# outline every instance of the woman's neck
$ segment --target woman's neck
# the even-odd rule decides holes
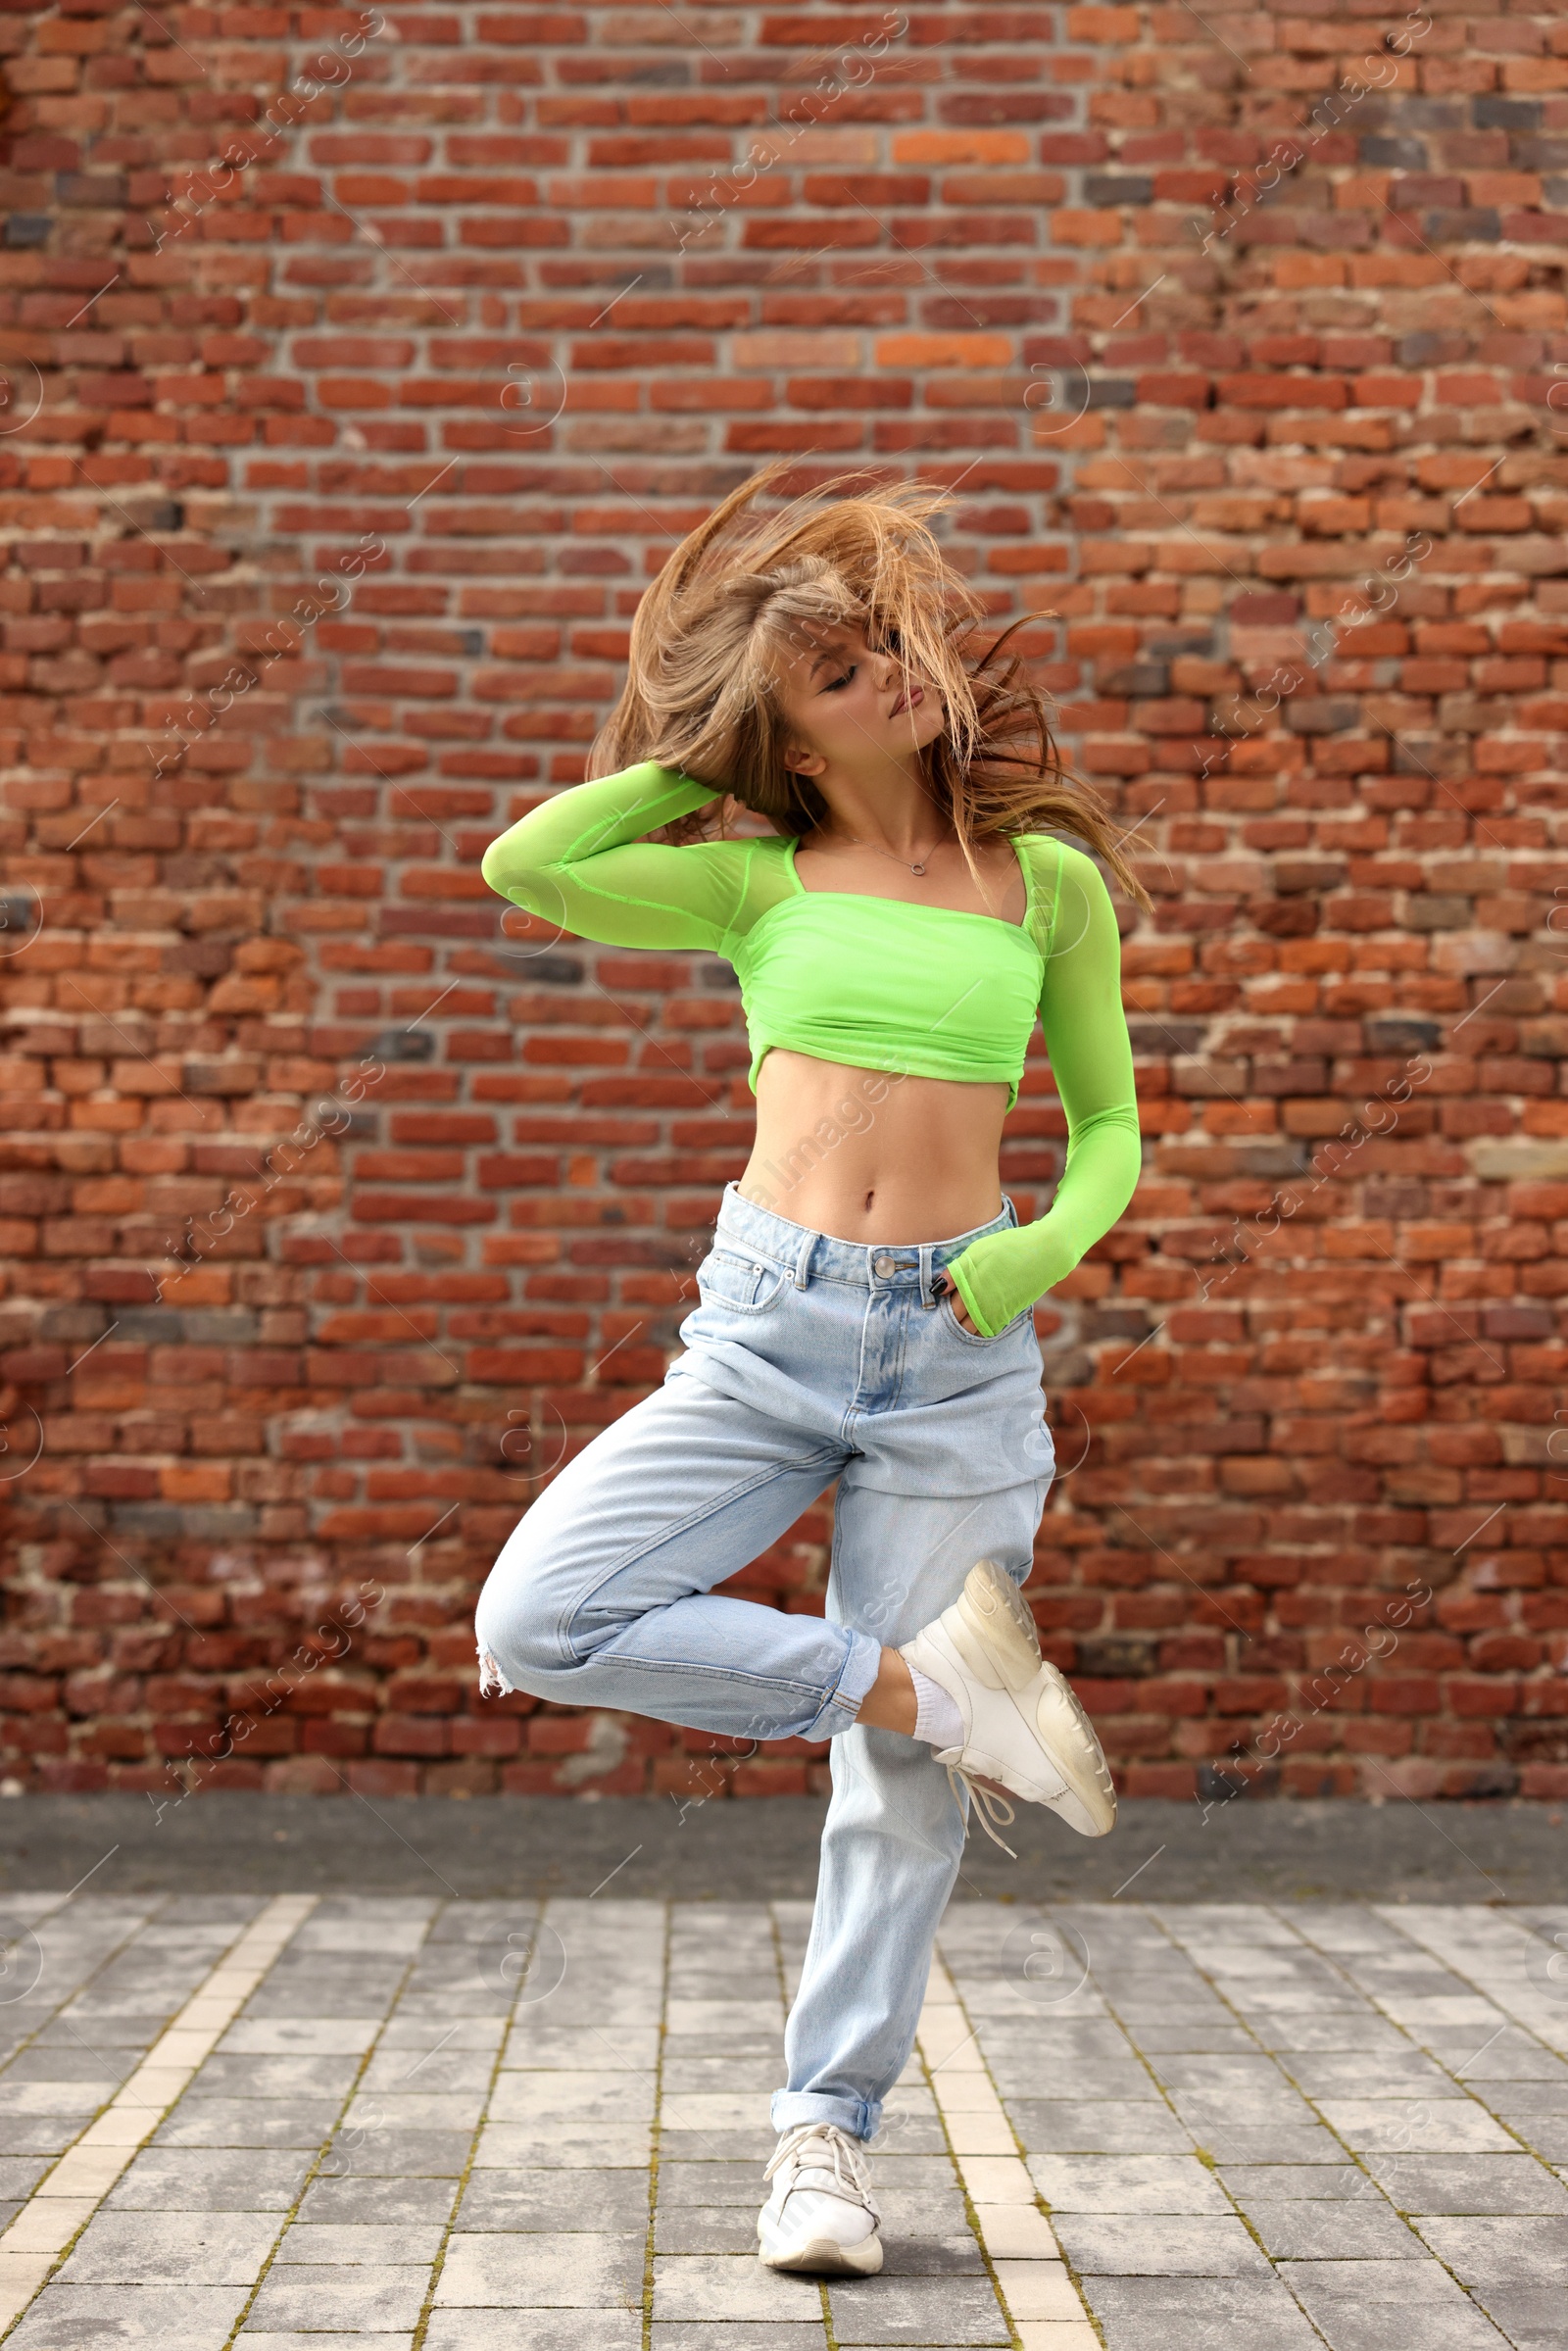
[[[908,861],[925,857],[957,838],[950,818],[936,804],[923,778],[899,777],[885,789],[868,788],[860,784],[818,786],[828,809],[808,838],[811,846],[819,849],[851,844],[884,850]]]

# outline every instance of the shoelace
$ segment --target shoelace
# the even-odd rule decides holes
[[[836,2191],[852,2193],[878,2222],[881,2215],[871,2193],[866,2166],[854,2143],[833,2125],[819,2123],[803,2125],[784,2136],[763,2171],[764,2181],[771,2181],[775,2175],[787,2166],[796,2171],[806,2168],[809,2160],[804,2150],[813,2138],[821,2142],[820,2152],[812,2151],[821,2168],[832,2170]],[[786,2197],[795,2184],[792,2180],[785,2187]]]
[[[1016,1818],[1015,1809],[1006,1798],[975,1778],[958,1764],[950,1764],[946,1768],[955,1798],[963,1810],[960,1788],[968,1793],[971,1805],[964,1825],[966,1840],[975,1816],[979,1818],[983,1829],[995,1843],[1011,1858],[1017,1861],[1017,1854],[997,1832],[996,1822],[1010,1826]]]

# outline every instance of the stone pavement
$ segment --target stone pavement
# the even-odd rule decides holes
[[[1338,1903],[958,1903],[949,1913],[916,2055],[893,2099],[876,2167],[890,2259],[879,2279],[826,2284],[764,2273],[750,2250],[786,1999],[809,1920],[805,1902],[674,1903],[598,1894],[538,1904],[380,1894],[120,1894],[5,1895],[0,2004],[0,2321],[7,2351],[145,2343],[166,2351],[807,2351],[879,2345],[1116,2351],[1563,2351],[1568,2324],[1568,1907]]]

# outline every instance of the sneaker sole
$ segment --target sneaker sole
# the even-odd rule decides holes
[[[858,2245],[846,2246],[829,2237],[814,2239],[786,2253],[770,2253],[760,2245],[759,2256],[763,2265],[775,2271],[863,2277],[879,2274],[883,2266],[883,2247],[879,2236],[874,2233]]]
[[[1066,1678],[1040,1654],[1037,1627],[1017,1584],[991,1560],[981,1560],[969,1571],[962,1598],[985,1628],[989,1644],[1014,1697],[1038,1678],[1044,1685],[1035,1708],[1035,1729],[1043,1746],[1067,1786],[1070,1798],[1058,1798],[1051,1808],[1078,1833],[1088,1837],[1105,1836],[1115,1824],[1117,1804],[1113,1781],[1092,1723]]]

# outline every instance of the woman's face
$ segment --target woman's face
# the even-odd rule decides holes
[[[850,774],[884,771],[890,764],[905,765],[943,731],[946,715],[939,691],[919,672],[904,668],[892,653],[872,653],[858,624],[826,624],[802,632],[802,643],[778,671],[778,698],[786,728],[785,761],[792,771],[816,776],[829,769]]]

